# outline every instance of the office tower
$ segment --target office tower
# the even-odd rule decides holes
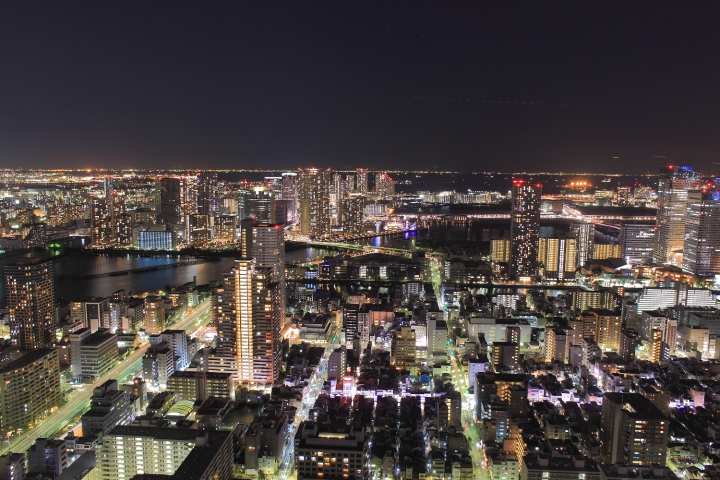
[[[330,233],[330,200],[329,196],[330,182],[330,171],[316,168],[300,169],[298,181],[300,216],[300,230],[302,235],[312,238],[322,238]]]
[[[93,198],[91,204],[91,241],[93,245],[102,246],[109,244],[111,241],[113,229],[108,204],[104,199]]]
[[[395,183],[393,179],[385,172],[380,172],[375,175],[375,192],[382,198],[387,198],[392,197],[395,193]]]
[[[198,174],[197,204],[197,213],[202,214],[211,215],[217,211],[217,205],[218,177],[216,172],[205,171]]]
[[[687,211],[685,226],[685,232],[683,264],[683,269],[698,275],[704,276],[720,274],[720,190],[715,189],[711,190],[692,190],[688,192]]]
[[[276,194],[276,199],[273,206],[274,210],[274,218],[276,223],[286,224],[287,220],[287,202],[283,200],[278,200],[280,194]]]
[[[505,368],[509,368],[513,370],[518,370],[519,366],[519,346],[517,343],[509,342],[494,342],[492,348],[492,361],[495,371],[499,372]]]
[[[530,184],[521,179],[514,179],[512,190],[511,237],[511,262],[510,275],[516,278],[526,277],[535,278],[538,274],[538,246],[540,211],[542,188],[541,184]]]
[[[298,219],[298,192],[297,173],[282,173],[282,200],[287,202],[287,216],[286,223],[295,223]]]
[[[128,480],[136,476],[164,476],[186,480],[231,480],[233,476],[233,436],[231,431],[186,429],[182,428],[155,428],[122,425],[115,428],[104,437],[97,456],[97,478],[104,480]]]
[[[543,237],[538,239],[538,265],[540,265],[540,275],[547,279],[556,279],[560,281],[571,280],[575,279],[577,253],[577,242],[575,238],[549,238]]]
[[[20,259],[16,264],[5,266],[5,292],[9,310],[9,322],[11,329],[11,337],[13,345],[20,349],[28,349],[51,348],[54,342],[57,325],[55,310],[54,275],[53,261],[42,262],[38,258]]]
[[[356,168],[356,191],[361,194],[367,194],[369,190],[368,175],[368,168]]]
[[[593,258],[593,249],[594,243],[595,225],[591,223],[571,223],[570,234],[576,239],[577,245],[577,256],[576,267],[580,268],[589,260]]]
[[[144,329],[148,335],[153,335],[158,334],[165,329],[165,315],[164,300],[158,296],[147,296],[144,301]]]
[[[73,379],[77,382],[93,382],[111,370],[118,362],[118,336],[107,330],[99,330],[93,333],[89,328],[83,328],[70,334],[70,357]]]
[[[410,326],[404,326],[399,330],[394,330],[391,347],[391,362],[399,369],[403,369],[415,366],[416,350],[416,335]]]
[[[19,429],[24,433],[33,425],[56,412],[63,397],[60,384],[60,370],[57,350],[49,349],[36,349],[5,365],[0,370],[0,407],[3,436],[17,433]]]
[[[172,177],[164,177],[159,181],[160,198],[157,219],[158,223],[171,225],[181,223],[181,212],[180,207],[181,201],[181,197],[180,179]]]
[[[622,462],[629,466],[654,464],[665,465],[669,428],[669,421],[657,407],[649,400],[638,393],[605,393],[603,397],[601,424],[601,445],[603,462],[612,464]]]
[[[244,383],[271,384],[276,380],[279,373],[281,358],[280,330],[282,320],[280,306],[280,285],[272,280],[273,268],[258,268],[254,259],[235,260],[235,267],[223,274],[222,306],[217,320],[218,340],[218,356],[235,358],[237,362],[237,379]]]
[[[276,223],[275,216],[275,192],[266,187],[255,187],[249,194],[244,197],[244,218],[251,218],[257,222],[262,223]]]
[[[365,198],[360,196],[347,196],[338,201],[338,222],[342,229],[343,233],[350,234],[359,234],[363,232],[363,213]]]
[[[622,254],[622,258],[632,265],[645,264],[651,263],[656,234],[655,227],[651,225],[633,224],[623,224],[621,228],[620,243]]]
[[[685,238],[685,225],[688,196],[688,191],[699,189],[702,183],[699,175],[693,171],[692,167],[684,166],[670,166],[660,168],[658,185],[657,216],[656,226],[657,230],[652,260],[656,263],[670,263],[678,266],[682,264],[680,260]]]

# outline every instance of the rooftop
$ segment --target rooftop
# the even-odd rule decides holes
[[[54,352],[57,352],[53,349],[38,349],[36,350],[29,351],[19,358],[7,364],[0,370],[0,374],[6,373],[17,369],[25,367],[37,361],[46,356],[50,355]]]

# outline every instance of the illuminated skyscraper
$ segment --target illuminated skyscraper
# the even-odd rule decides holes
[[[368,192],[368,168],[357,168],[356,181],[356,190],[358,193],[365,194]]]
[[[103,199],[93,198],[91,204],[91,240],[93,245],[101,246],[111,243],[112,233],[113,232],[110,211],[109,203]],[[112,201],[110,198],[108,201]]]
[[[300,226],[301,234],[313,238],[322,238],[330,233],[330,193],[331,171],[315,168],[300,169],[298,181],[300,213]]]
[[[289,223],[295,223],[298,219],[298,196],[297,173],[282,173],[282,200],[287,203],[287,217],[286,221]]]
[[[280,330],[281,326],[280,285],[272,280],[272,268],[257,268],[255,260],[241,259],[236,261],[234,268],[223,274],[223,287],[217,320],[218,340],[218,356],[235,358],[237,366],[237,378],[241,383],[272,384],[277,378],[280,370],[281,354]]]
[[[244,212],[244,218],[251,218],[260,223],[276,223],[275,212],[275,192],[271,189],[267,187],[255,187],[248,195],[244,196],[245,205]],[[278,220],[283,222],[283,219]]]
[[[197,203],[197,213],[202,214],[213,214],[217,209],[217,194],[218,184],[217,173],[206,171],[200,173],[198,176]]]
[[[55,338],[57,323],[54,304],[55,300],[53,269],[53,261],[42,262],[38,259],[21,259],[16,264],[5,266],[5,289],[9,310],[9,321],[11,328],[11,336],[12,342],[17,348],[31,350],[46,348],[52,348]]]
[[[244,258],[253,258],[257,268],[272,268],[272,280],[280,285],[280,308],[284,318],[285,304],[285,261],[284,224],[273,224],[253,222],[247,219],[241,222],[241,250]]]
[[[365,198],[360,196],[346,196],[345,198],[338,202],[338,207],[339,225],[342,229],[343,233],[358,234],[363,232],[363,213]]]
[[[653,254],[653,262],[658,263],[670,263],[678,266],[682,264],[680,253],[683,249],[685,237],[685,224],[688,194],[689,190],[699,189],[701,185],[701,177],[688,166],[670,166],[660,168],[658,187],[657,232]]]
[[[577,240],[577,254],[576,267],[582,267],[588,260],[592,259],[593,254],[595,227],[594,223],[572,223],[570,229],[571,235]]]
[[[375,177],[375,190],[381,198],[387,198],[392,196],[395,192],[395,183],[393,179],[385,172],[378,172]]]
[[[541,184],[531,184],[521,179],[514,179],[512,190],[511,237],[511,275],[516,278],[523,277],[536,277],[538,273],[538,251],[540,210],[542,190]]]
[[[159,186],[160,192],[160,198],[157,219],[158,223],[167,224],[178,224],[181,222],[180,209],[180,179],[171,177],[166,177],[161,179]]]
[[[685,228],[685,234],[683,264],[683,269],[699,275],[709,275],[720,274],[720,190],[706,190],[692,190],[688,192],[687,213]]]

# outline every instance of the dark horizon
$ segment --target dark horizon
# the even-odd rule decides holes
[[[546,171],[653,174],[669,163],[693,165],[699,172],[712,172],[720,145],[720,31],[716,28],[720,3],[616,2],[537,4],[348,3],[130,2],[4,2],[0,9],[0,163],[5,168],[173,168],[294,170],[297,166],[474,172]]]

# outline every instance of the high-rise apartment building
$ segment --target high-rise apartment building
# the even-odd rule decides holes
[[[375,192],[382,198],[388,198],[393,196],[395,192],[395,183],[393,179],[385,172],[380,172],[375,175]]]
[[[113,226],[110,214],[110,209],[106,200],[104,199],[93,198],[91,202],[91,240],[92,244],[102,246],[111,243],[112,238]]]
[[[197,201],[197,213],[202,214],[211,215],[215,213],[217,209],[218,199],[217,201],[218,178],[217,173],[208,171],[199,173],[198,178]]]
[[[363,211],[365,202],[365,198],[360,196],[347,196],[337,202],[339,226],[342,228],[342,232],[348,234],[359,234],[363,232]]]
[[[620,340],[622,325],[621,316],[610,310],[604,309],[592,309],[582,313],[585,325],[590,324],[595,326],[595,330],[594,339],[598,346],[604,351],[618,352],[620,348]],[[587,335],[582,338],[589,338]]]
[[[157,219],[157,223],[168,224],[177,224],[181,223],[181,212],[180,208],[181,202],[181,196],[180,179],[173,177],[163,177],[159,183],[159,205]]]
[[[295,223],[298,219],[298,178],[297,173],[291,172],[282,173],[282,200],[286,202],[287,208],[287,217],[285,221],[288,223]]]
[[[285,258],[284,227],[282,223],[273,224],[252,222],[247,219],[241,222],[241,247],[243,258],[254,258],[256,268],[272,268],[272,281],[280,284],[280,310],[284,318],[286,302],[285,287]]]
[[[144,301],[144,329],[148,335],[155,335],[165,330],[165,311],[163,298],[156,296],[147,296]]]
[[[540,274],[547,279],[555,279],[559,281],[573,280],[575,279],[577,252],[577,240],[573,238],[559,237],[561,238],[551,238],[541,237],[538,242],[538,264],[540,267]]]
[[[330,171],[316,168],[306,168],[300,170],[298,179],[300,228],[301,234],[313,238],[320,238],[330,234]]]
[[[57,322],[55,310],[54,276],[53,262],[31,258],[19,260],[16,264],[5,266],[5,292],[9,309],[9,319],[12,343],[19,349],[30,349],[50,348],[54,345]]]
[[[657,219],[656,223],[657,231],[652,259],[656,263],[670,263],[678,266],[682,265],[682,254],[685,238],[685,225],[688,196],[688,191],[699,189],[701,185],[701,177],[693,171],[692,167],[686,166],[661,167],[658,182]]]
[[[36,349],[5,365],[0,370],[0,406],[2,430],[5,434],[15,433],[19,430],[25,432],[36,425],[36,423],[56,412],[63,396],[60,384],[60,370],[57,350],[49,349]]]
[[[622,253],[622,258],[626,259],[629,264],[634,265],[651,263],[656,234],[655,226],[639,224],[623,224],[621,229],[620,242]]]
[[[701,276],[720,274],[720,189],[710,190],[692,190],[688,192],[687,211],[685,226],[685,236],[683,252],[683,269]]]
[[[629,466],[658,464],[665,466],[669,428],[669,421],[665,416],[650,400],[638,393],[605,393],[603,397],[601,424],[601,445],[603,462],[611,464],[621,462]]]
[[[234,268],[223,274],[223,287],[217,322],[218,336],[218,356],[237,359],[237,379],[243,383],[272,384],[279,374],[281,358],[280,330],[281,326],[280,285],[272,279],[272,268],[258,268],[254,259],[236,260]]]
[[[405,326],[398,330],[394,330],[391,347],[391,361],[398,369],[404,369],[415,365],[416,351],[416,335],[410,326]]]
[[[538,184],[531,184],[521,179],[514,179],[512,190],[511,237],[511,266],[510,273],[514,278],[527,277],[532,278],[538,276],[538,251],[540,208],[542,191],[542,186]]]
[[[576,267],[582,267],[587,261],[592,259],[593,250],[593,246],[595,242],[595,224],[591,223],[574,223],[570,225],[570,235],[574,237],[577,243],[577,260],[575,261]]]
[[[505,368],[509,368],[513,370],[517,370],[519,366],[519,344],[512,342],[494,342],[492,348],[492,360],[493,366],[498,372]]]
[[[368,176],[368,168],[357,168],[356,172],[356,186],[355,190],[359,193],[364,194],[368,193],[369,189]]]
[[[170,479],[197,480],[231,480],[233,476],[233,436],[231,431],[186,429],[180,428],[161,428],[120,425],[104,436],[102,444],[99,448],[97,464],[97,478],[104,480],[127,480],[139,475],[166,476]]]

